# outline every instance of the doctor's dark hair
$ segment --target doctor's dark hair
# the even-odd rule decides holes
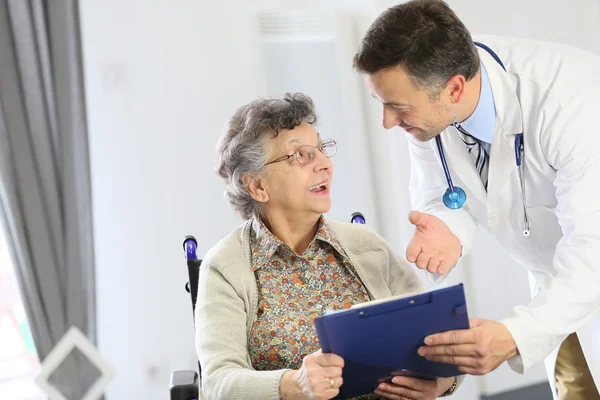
[[[246,173],[251,176],[264,176],[268,153],[268,141],[276,137],[283,130],[292,130],[303,122],[307,122],[312,125],[317,124],[317,117],[312,99],[301,93],[287,93],[281,98],[275,98],[257,99],[237,109],[226,123],[217,144],[217,155],[216,172],[225,182],[225,197],[233,208],[242,218],[247,219],[260,216],[262,204],[252,198],[243,182],[243,177]]]
[[[383,12],[371,25],[362,40],[358,51],[353,60],[354,68],[359,72],[371,75],[389,67],[404,65],[410,73],[415,84],[419,88],[427,89],[433,94],[437,96],[451,77],[461,73],[468,81],[475,76],[481,63],[470,33],[466,27],[443,0],[413,0],[392,7]]]

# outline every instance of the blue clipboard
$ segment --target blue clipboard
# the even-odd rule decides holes
[[[424,344],[424,338],[431,334],[469,328],[469,321],[463,285],[459,284],[454,286],[408,297],[357,307],[316,318],[314,322],[323,353],[333,353],[342,357],[345,362],[342,374],[343,381],[338,398],[349,398],[373,392],[377,385],[398,375],[413,376],[423,379],[433,379],[457,376],[463,374],[454,365],[430,361],[419,355],[417,349]]]

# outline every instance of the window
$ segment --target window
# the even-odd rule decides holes
[[[46,398],[33,381],[39,370],[39,362],[24,309],[13,266],[7,248],[5,239],[0,229],[0,391],[3,399],[20,400],[40,400]]]

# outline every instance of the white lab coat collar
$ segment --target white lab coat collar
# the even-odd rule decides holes
[[[485,67],[489,77],[496,108],[497,125],[501,126],[504,135],[513,135],[523,132],[523,121],[521,107],[516,91],[516,84],[510,75],[510,66],[503,61],[508,72],[504,70],[500,64],[485,50],[478,48],[478,50],[481,60]],[[498,54],[498,55],[502,61],[502,55]]]
[[[521,107],[516,91],[516,83],[510,74],[510,65],[505,64],[508,72],[485,50],[479,48],[479,54],[488,74],[496,108],[496,124],[490,154],[490,163],[488,177],[487,208],[493,210],[502,193],[505,193],[504,187],[510,180],[512,175],[516,170],[515,147],[515,139],[516,135],[523,132],[523,123]],[[497,55],[502,59],[502,54]]]

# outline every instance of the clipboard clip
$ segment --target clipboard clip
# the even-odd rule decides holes
[[[409,298],[397,299],[386,302],[362,306],[357,309],[360,318],[368,318],[379,314],[395,312],[396,311],[431,303],[433,297],[432,293],[426,293],[413,297]],[[375,307],[378,305],[384,305],[387,307]]]

